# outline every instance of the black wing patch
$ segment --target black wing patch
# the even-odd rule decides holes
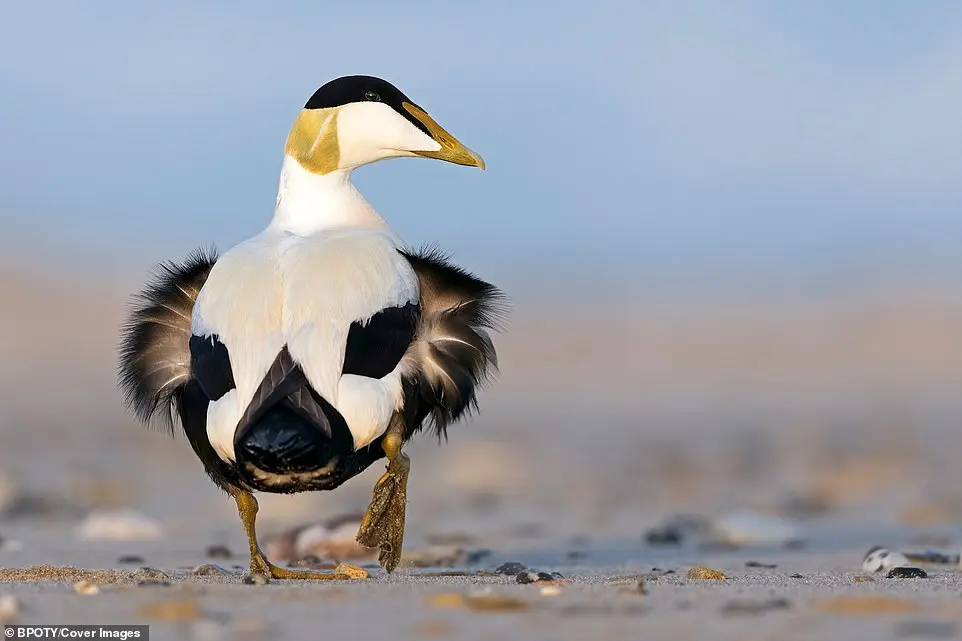
[[[212,401],[216,401],[235,387],[233,375],[228,351],[217,335],[204,337],[192,335],[189,341],[191,372],[206,396]]]
[[[374,315],[366,325],[356,322],[352,323],[347,340],[342,374],[351,374],[373,378],[381,378],[393,371],[401,360],[414,339],[420,317],[420,306],[414,303],[410,303],[402,307],[387,308]]]

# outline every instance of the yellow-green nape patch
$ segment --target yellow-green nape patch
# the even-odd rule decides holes
[[[292,127],[285,146],[285,153],[295,158],[301,166],[312,173],[325,174],[337,170],[339,166],[339,151],[337,131],[337,108],[305,109],[300,112]]]

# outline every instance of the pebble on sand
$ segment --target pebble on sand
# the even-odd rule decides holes
[[[494,571],[494,574],[510,576],[515,576],[528,569],[525,565],[519,562],[515,562],[506,562],[497,567]]]
[[[89,581],[83,580],[74,584],[73,587],[74,592],[79,595],[85,595],[87,596],[100,594],[101,590],[98,585]]]
[[[923,569],[915,567],[895,567],[890,570],[886,576],[888,578],[898,578],[902,579],[911,578],[928,578],[928,574]]]
[[[157,521],[131,510],[99,510],[91,513],[78,527],[78,534],[82,539],[91,540],[111,540],[122,541],[159,539],[163,534],[163,528]]]
[[[9,623],[15,621],[23,611],[22,602],[16,597],[12,595],[0,595],[0,623]]]
[[[541,581],[550,581],[551,579],[549,574],[534,571],[526,571],[516,574],[516,582],[520,584],[529,584]]]
[[[527,584],[544,582],[564,581],[564,576],[556,572],[552,573],[542,572],[534,570],[527,570],[516,575],[516,582],[520,584]]]
[[[196,576],[205,576],[209,577],[216,576],[224,577],[233,575],[232,573],[220,566],[213,564],[201,564],[192,569],[192,574]]]
[[[151,566],[142,566],[135,574],[135,578],[142,580],[170,580],[171,577],[166,573],[159,569]]]
[[[728,579],[727,575],[717,570],[703,566],[691,567],[687,572],[687,578],[691,580],[724,580]]]

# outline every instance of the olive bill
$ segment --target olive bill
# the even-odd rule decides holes
[[[422,109],[408,102],[402,102],[404,109],[425,126],[434,140],[442,147],[436,151],[414,151],[415,155],[442,160],[465,166],[473,166],[485,170],[485,164],[481,156],[474,152],[459,141],[442,127]]]

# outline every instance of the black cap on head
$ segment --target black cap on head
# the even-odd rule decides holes
[[[431,135],[426,126],[403,107],[402,103],[406,102],[418,106],[397,88],[385,80],[371,76],[355,75],[342,77],[331,81],[320,87],[305,104],[304,109],[320,109],[337,107],[356,102],[381,102],[390,107],[425,133]]]

